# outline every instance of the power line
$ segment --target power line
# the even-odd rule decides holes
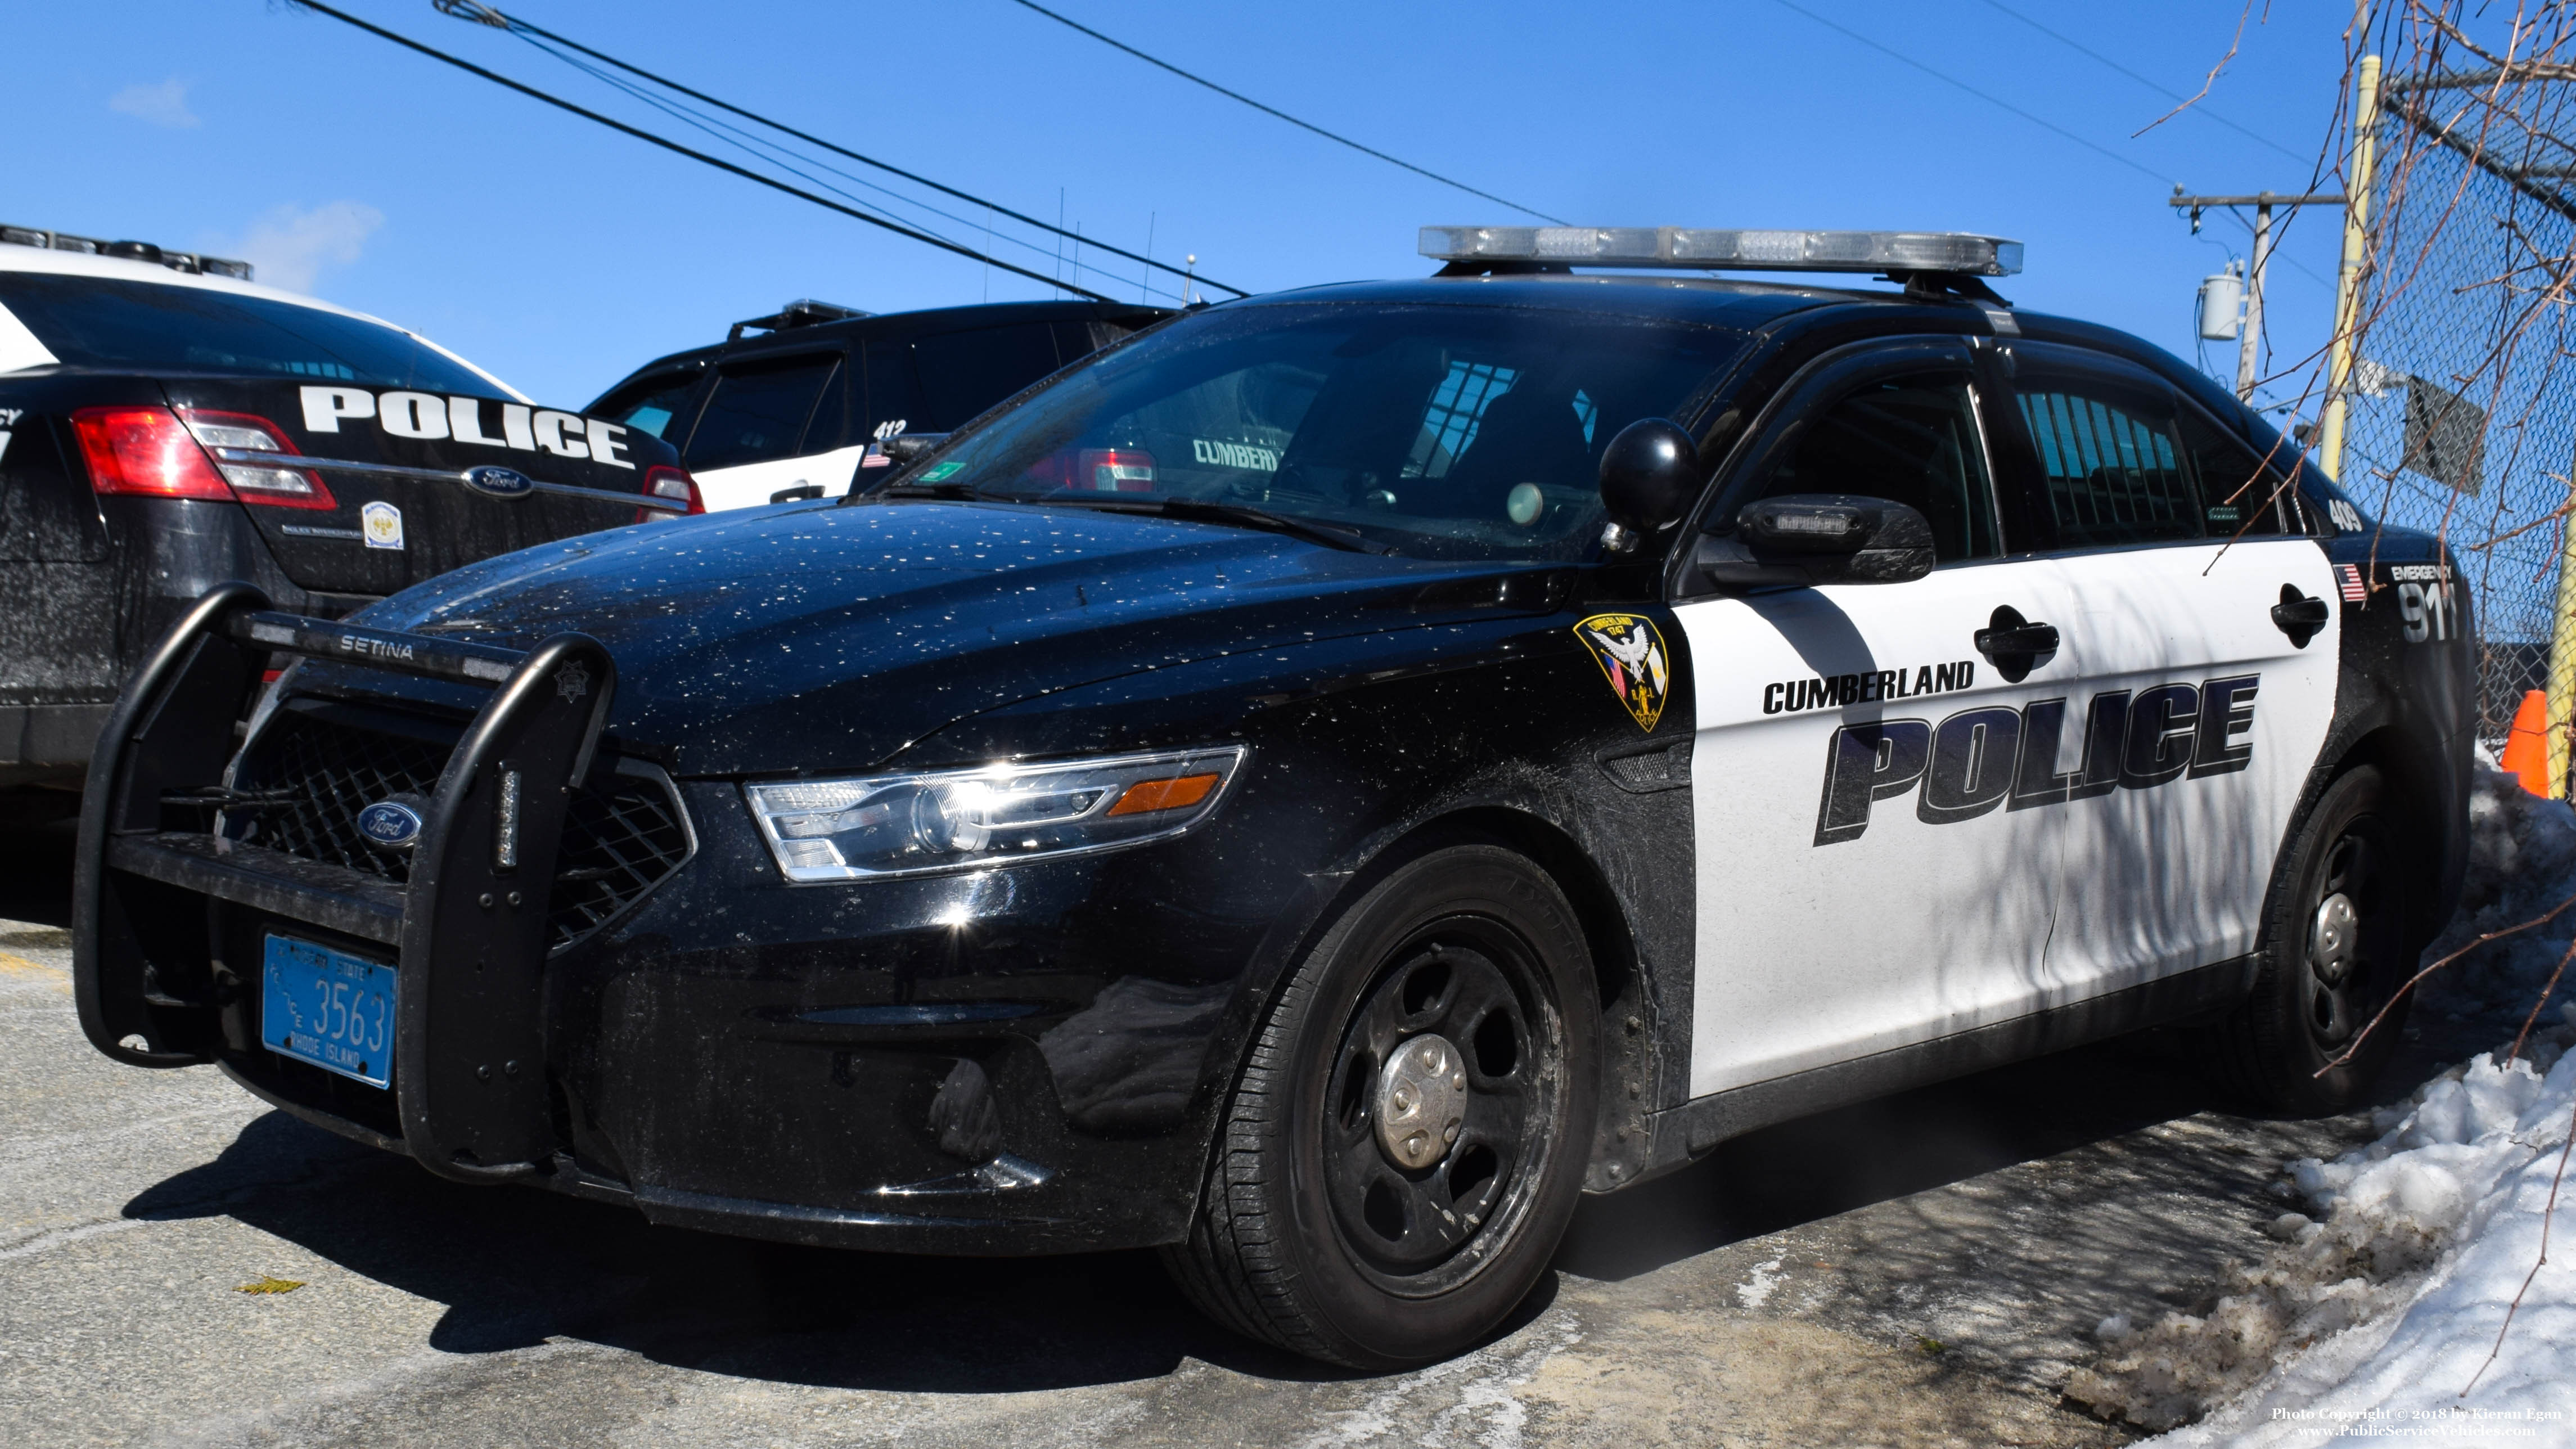
[[[1990,7],[2170,99],[2180,102],[2189,100],[2182,93],[2168,88],[2060,32],[1996,0],[1984,0]],[[2314,153],[2303,155],[2202,105],[2193,107],[2196,113],[2233,130],[2296,161],[2314,164],[2318,158]]]
[[[1062,229],[1010,208],[839,145],[692,88],[474,0],[432,0],[436,8],[452,17],[549,40],[666,88],[862,164],[1051,233],[1067,235]],[[1185,275],[1183,270],[1092,240],[1095,247],[1174,275]],[[1194,279],[1240,296],[1251,295],[1239,288],[1200,277]]]
[[[1025,8],[1167,72],[1329,140],[1463,192],[1560,225],[1569,225],[1562,219],[1452,179],[1320,127],[1149,54],[1029,0],[1013,0]]]
[[[868,201],[806,169],[807,165],[890,199],[972,229],[980,224],[762,138],[753,132],[664,97],[651,90],[563,52],[538,36],[522,34],[517,37],[533,48],[717,140],[739,148],[760,161],[776,167],[880,215],[885,207]],[[1033,252],[1040,250],[1034,242],[1004,234],[997,239]],[[933,236],[943,235],[924,223],[913,223]],[[993,239],[988,226],[988,248]]]
[[[2118,164],[2163,183],[2172,181],[2137,161],[1949,75],[1884,44],[1788,0],[1774,0],[1778,4],[1956,88],[2086,148]]]
[[[319,0],[288,0],[289,5],[322,14],[530,97],[667,150],[919,242],[1105,303],[1115,302],[1113,298],[998,259],[946,239],[815,194],[588,109],[333,8]]]

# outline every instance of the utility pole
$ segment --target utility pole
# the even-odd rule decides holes
[[[2177,208],[2189,208],[2194,233],[2198,232],[2203,210],[2213,207],[2254,206],[2256,215],[2250,272],[2244,310],[2235,392],[2241,401],[2252,402],[2259,366],[2259,339],[2261,334],[2265,280],[2272,247],[2272,219],[2275,206],[2294,208],[2306,204],[2342,204],[2346,198],[2339,194],[2282,195],[2266,191],[2252,195],[2200,196],[2182,194],[2179,185],[2169,204]]]
[[[2355,90],[2354,136],[2348,180],[2342,257],[2337,282],[2335,329],[2331,339],[2326,398],[2321,418],[2318,450],[2327,473],[2339,483],[2343,474],[2350,386],[2355,363],[2355,342],[2360,323],[2361,285],[2368,258],[2368,210],[2373,179],[2381,58],[2370,54],[2360,61]]]

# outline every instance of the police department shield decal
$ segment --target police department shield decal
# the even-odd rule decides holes
[[[1613,692],[1643,731],[1653,732],[1664,708],[1669,686],[1669,660],[1659,631],[1652,620],[1632,613],[1606,613],[1588,617],[1574,626],[1572,631],[1593,656]]]

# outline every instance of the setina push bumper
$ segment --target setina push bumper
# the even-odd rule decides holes
[[[590,772],[616,684],[615,664],[600,642],[578,633],[556,634],[526,652],[273,613],[259,590],[239,582],[213,588],[186,613],[126,685],[101,737],[83,805],[74,902],[76,1000],[84,1032],[103,1054],[138,1067],[216,1062],[252,1091],[323,1127],[409,1153],[434,1174],[470,1183],[580,1174],[558,1147],[542,1017],[551,892],[568,817]],[[321,658],[490,689],[428,789],[359,811],[358,828],[381,848],[407,856],[400,871],[376,873],[265,847],[239,829],[287,795],[238,778],[236,724],[272,669],[293,657]],[[273,1062],[269,1077],[244,1063]]]

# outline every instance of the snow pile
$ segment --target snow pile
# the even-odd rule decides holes
[[[2064,1396],[2097,1412],[2153,1430],[2171,1429],[2262,1380],[2275,1361],[2406,1308],[2438,1283],[2459,1278],[2444,1249],[2456,1239],[2478,1252],[2521,1235],[2490,1227],[2499,1212],[2531,1213],[2529,1250],[2487,1317],[2486,1339],[2472,1347],[2482,1358],[2506,1302],[2537,1251],[2538,1213],[2576,1102],[2576,1009],[2569,1023],[2535,1035],[2527,1056],[2500,1068],[2488,1053],[2427,1083],[2405,1109],[2383,1109],[2384,1137],[2331,1163],[2301,1162],[2294,1173],[2316,1216],[2284,1213],[2268,1229],[2285,1243],[2260,1262],[2232,1267],[2214,1304],[2202,1315],[2170,1313],[2144,1328],[2117,1314],[2096,1329],[2106,1357],[2070,1377]],[[2551,1333],[2546,1314],[2533,1316],[2554,1273],[2559,1311],[2576,1320],[2576,1274],[2554,1264],[2535,1286],[2514,1332]],[[2439,1312],[2472,1315],[2485,1299],[2472,1288]],[[2537,1159],[2540,1195],[2525,1204],[2515,1195]],[[2466,1385],[2472,1364],[2444,1392]],[[2561,1339],[2576,1340],[2569,1324],[2558,1324]]]
[[[2458,913],[2424,956],[2428,963],[2457,952],[2481,935],[2527,923],[2576,896],[2576,812],[2565,802],[2543,800],[2525,793],[2510,776],[2482,768],[2477,771],[2470,809],[2471,855]],[[2416,1010],[2454,1019],[2492,1010],[2509,1010],[2518,1023],[2576,937],[2576,906],[2547,923],[2491,943],[2439,971],[2420,989]]]
[[[2467,1400],[2456,1397],[2492,1349],[2506,1307],[2539,1256],[2543,1213],[2576,1105],[2576,1004],[2568,1004],[2508,1062],[2506,1045],[2437,1075],[2402,1104],[2373,1113],[2378,1141],[2334,1161],[2295,1164],[2295,1189],[2315,1216],[2285,1212],[2267,1230],[2283,1243],[2261,1262],[2234,1267],[2203,1314],[2166,1314],[2143,1328],[2118,1314],[2098,1326],[2104,1358],[2069,1378],[2067,1399],[2156,1431],[2187,1423],[2228,1398],[2237,1400],[2171,1443],[2311,1444],[2332,1437],[2444,1437],[2576,1444],[2576,1221],[2562,1223],[2556,1258],[2534,1279],[2500,1357]],[[2576,894],[2576,811],[2523,794],[2507,776],[2481,770],[2472,804],[2472,858],[2459,914],[2424,957],[2437,961],[2486,933],[2528,922]],[[2495,1020],[2517,1029],[2576,935],[2576,907],[2547,924],[2489,944],[2438,972],[2419,993],[2418,1020]],[[2558,1414],[2552,1420],[2453,1422],[2446,1416],[2525,1411]],[[2576,1220],[2576,1183],[2561,1193]]]
[[[2487,1053],[2427,1084],[2390,1132],[2367,1148],[2329,1163],[2300,1162],[2296,1180],[2329,1220],[2294,1226],[2292,1246],[2240,1275],[2251,1292],[2219,1307],[2272,1336],[2266,1351],[2292,1355],[2241,1398],[2164,1443],[2264,1446],[2318,1443],[2331,1437],[2445,1437],[2484,1442],[2576,1445],[2576,1229],[2561,1221],[2551,1261],[2522,1289],[2542,1251],[2543,1223],[2576,1107],[2576,1006],[2526,1060],[2499,1065]],[[2180,1383],[2216,1354],[2196,1353],[2208,1335],[2176,1334]],[[2496,1336],[2518,1291],[2523,1301],[2499,1350]],[[2567,1217],[2576,1220],[2576,1183],[2560,1188]]]

